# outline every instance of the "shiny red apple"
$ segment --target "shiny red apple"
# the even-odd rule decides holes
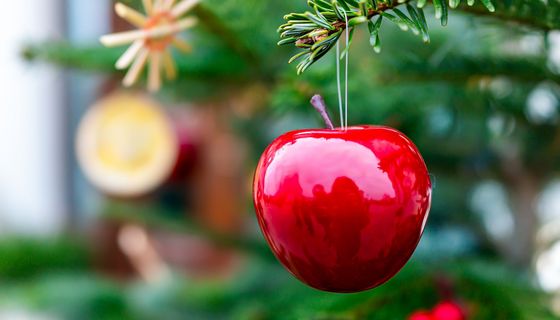
[[[423,232],[431,202],[431,183],[426,166],[415,145],[401,132],[387,127],[373,126],[358,126],[340,130],[305,130],[289,132],[276,139],[264,152],[257,167],[254,179],[254,202],[260,227],[273,252],[281,263],[297,278],[314,288],[334,292],[355,292],[370,289],[382,284],[395,275],[407,262],[417,246]]]

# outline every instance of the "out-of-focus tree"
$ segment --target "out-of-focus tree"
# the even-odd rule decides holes
[[[529,267],[534,258],[536,233],[541,224],[536,204],[542,192],[560,169],[560,130],[558,125],[560,96],[560,2],[535,0],[482,2],[473,4],[435,1],[426,4],[426,13],[436,6],[437,21],[427,14],[425,24],[415,2],[406,1],[364,1],[369,5],[377,3],[379,12],[349,10],[355,26],[350,52],[349,103],[349,123],[385,124],[398,128],[414,140],[424,156],[435,183],[434,200],[429,226],[429,230],[444,229],[450,226],[464,226],[467,235],[475,237],[474,252],[501,258],[516,266]],[[220,111],[234,129],[250,143],[251,162],[247,164],[248,176],[261,151],[275,136],[290,129],[319,126],[320,120],[309,105],[309,98],[316,93],[323,94],[332,108],[338,100],[334,54],[330,50],[346,26],[341,16],[329,16],[306,29],[308,15],[288,17],[296,31],[284,37],[286,43],[297,43],[294,48],[278,46],[277,28],[282,22],[282,13],[311,11],[304,1],[222,0],[207,0],[194,9],[194,15],[200,19],[200,26],[188,32],[194,50],[191,55],[175,54],[180,75],[175,82],[166,84],[156,98],[168,102],[186,102],[203,105],[213,102],[225,107]],[[28,46],[23,53],[28,59],[46,61],[70,68],[115,73],[113,65],[124,49],[109,49],[93,44],[89,47],[78,47],[68,43],[52,42]],[[201,232],[216,241],[262,253],[261,246]],[[310,55],[303,56],[305,64],[298,67],[287,64],[289,58],[302,51]],[[333,34],[338,35],[322,45],[325,49],[313,55],[322,46],[310,47]],[[412,33],[400,29],[416,31],[426,40],[429,28],[430,44],[425,44]],[[359,1],[343,0],[343,4],[360,6]],[[380,15],[390,23],[376,24]],[[128,5],[140,7],[135,1],[126,1]],[[188,231],[202,231],[195,226]],[[385,304],[381,297],[375,304]],[[329,5],[329,1],[312,2]],[[439,26],[445,18],[446,27]],[[381,52],[376,54],[381,40]]]

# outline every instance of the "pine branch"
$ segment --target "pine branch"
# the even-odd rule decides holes
[[[436,65],[428,64],[425,60],[417,59],[408,59],[399,57],[398,63],[395,61],[381,76],[383,83],[398,81],[439,81],[459,83],[467,83],[473,80],[490,79],[501,77],[520,83],[539,83],[545,81],[550,81],[560,84],[560,76],[554,73],[548,68],[546,59],[542,58],[505,57],[485,56],[450,55]]]
[[[226,26],[217,15],[208,8],[203,5],[199,5],[193,9],[193,10],[197,17],[202,21],[204,26],[212,33],[216,35],[223,40],[223,42],[247,62],[249,66],[256,67],[259,61],[259,57],[252,51],[250,47],[245,46],[243,43],[238,37],[237,33]]]
[[[56,64],[65,67],[89,71],[115,73],[114,64],[122,53],[123,49],[119,48],[87,47],[77,47],[65,42],[60,42],[56,43],[47,43],[25,47],[22,53],[24,58],[30,61],[44,61]],[[186,56],[181,55],[177,57],[177,66],[179,74],[184,78],[192,77],[198,79],[208,79],[228,77],[232,79],[243,79],[247,70],[246,70],[244,61],[234,54],[224,54],[224,50],[214,50],[210,49],[203,52],[201,48],[190,55]]]
[[[345,30],[349,28],[353,31],[356,26],[367,23],[370,34],[370,42],[376,52],[380,51],[380,43],[379,30],[385,20],[395,24],[404,31],[410,30],[415,34],[421,36],[425,42],[429,42],[428,27],[423,8],[426,4],[427,0],[416,0],[416,7],[412,6],[410,0],[334,0],[330,3],[326,0],[308,0],[308,4],[315,12],[295,13],[288,14],[284,17],[287,22],[279,28],[281,40],[278,45],[294,44],[303,50],[291,58],[290,62],[301,59],[297,68],[298,74],[304,72],[307,68],[320,59],[334,47]],[[449,0],[449,4],[444,0],[432,0],[436,17],[445,27],[448,17],[448,9],[458,7],[461,0]],[[489,0],[480,0],[489,12],[494,12],[495,8]],[[469,6],[474,5],[474,0],[466,0]],[[403,12],[400,7],[406,7],[407,13]]]
[[[521,26],[544,31],[560,30],[560,2],[556,1],[550,1],[530,0],[528,1],[504,1],[496,2],[496,13],[489,13],[482,5],[469,6],[461,5],[458,9],[464,12],[478,16],[490,16],[495,19],[513,23]]]

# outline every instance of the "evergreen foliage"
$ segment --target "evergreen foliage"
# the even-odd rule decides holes
[[[560,67],[550,62],[549,55],[551,34],[560,31],[560,2],[556,0],[452,1],[309,0],[270,1],[256,0],[207,0],[195,10],[203,25],[188,34],[195,50],[192,55],[177,55],[179,80],[165,88],[160,97],[165,99],[170,95],[180,100],[217,99],[219,90],[243,91],[258,82],[266,87],[267,96],[249,119],[233,116],[231,125],[251,142],[252,161],[276,135],[291,129],[316,126],[320,121],[307,102],[314,93],[322,93],[331,106],[336,99],[335,65],[325,58],[348,27],[354,36],[349,86],[350,106],[349,123],[389,124],[406,133],[418,145],[436,181],[429,228],[450,224],[467,226],[477,237],[476,250],[491,257],[502,257],[526,267],[532,262],[525,257],[512,257],[511,252],[495,243],[469,205],[470,192],[483,180],[490,179],[506,186],[512,209],[517,210],[518,187],[507,172],[513,160],[520,163],[517,173],[536,180],[539,187],[545,185],[560,167],[558,110],[548,118],[538,119],[529,117],[528,102],[535,91],[543,90],[560,102]],[[215,319],[269,319],[402,319],[413,310],[432,307],[438,295],[435,276],[443,272],[453,279],[456,296],[476,310],[474,319],[554,319],[543,305],[546,299],[516,272],[507,271],[493,264],[474,262],[450,263],[446,261],[439,266],[421,263],[407,267],[397,278],[377,290],[350,296],[325,294],[306,288],[270,264],[276,264],[260,236],[236,239],[213,233],[194,223],[161,218],[160,209],[112,208],[107,215],[112,219],[130,221],[177,232],[195,233],[212,241],[248,253],[252,258],[247,274],[230,284],[179,282],[163,291],[160,308],[140,306],[115,308],[126,317],[135,307],[158,318],[178,318],[186,314]],[[69,43],[52,42],[28,46],[24,51],[25,57],[81,70],[114,73],[113,65],[122,50],[97,46],[79,47]],[[127,297],[138,293],[110,288],[108,293],[118,292],[116,301],[131,301]],[[276,29],[283,13],[291,11],[280,28],[281,44],[292,44],[278,49]],[[304,75],[298,77],[286,63],[291,58],[301,60],[296,69],[300,74],[314,64]],[[40,286],[13,289],[17,296],[40,290]],[[524,229],[525,223],[516,222],[515,234],[535,233]],[[504,154],[504,145],[513,146],[518,154]],[[520,48],[518,43],[531,40],[531,48]],[[505,246],[519,247],[520,243],[511,238]],[[514,218],[535,214],[519,211]],[[418,38],[431,43],[422,46]],[[447,23],[446,29],[433,26]]]
[[[303,50],[291,58],[290,62],[301,59],[297,69],[298,74],[304,72],[307,68],[320,59],[333,48],[343,34],[345,29],[350,28],[350,43],[356,27],[362,24],[367,24],[370,36],[370,42],[375,52],[380,52],[381,48],[380,28],[384,22],[394,23],[403,31],[412,31],[413,34],[421,36],[424,42],[430,42],[427,19],[424,10],[426,0],[413,1],[403,0],[335,0],[331,2],[324,0],[309,0],[308,5],[314,11],[302,13],[292,13],[285,16],[286,23],[279,27],[279,31],[281,38],[280,45],[293,44]],[[505,20],[547,31],[560,27],[557,17],[560,13],[560,5],[556,2],[536,1],[500,1],[496,18]],[[469,0],[463,5],[460,0],[436,0],[432,2],[435,13],[435,18],[440,20],[442,26],[447,26],[449,9],[456,9],[477,15],[487,15],[495,12],[496,8],[490,0],[481,0],[479,5],[475,5],[475,0]]]

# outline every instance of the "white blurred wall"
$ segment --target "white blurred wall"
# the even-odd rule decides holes
[[[20,233],[38,235],[46,235],[58,232],[63,227],[67,209],[65,196],[64,161],[65,143],[63,138],[64,118],[63,79],[60,73],[48,66],[35,64],[31,65],[25,63],[20,56],[21,47],[26,43],[61,37],[64,25],[62,0],[19,0],[3,2],[4,7],[0,12],[0,236],[10,233]]]
[[[103,203],[103,198],[85,179],[76,162],[73,142],[78,123],[88,109],[99,97],[99,89],[107,75],[75,71],[68,74],[67,85],[70,127],[69,132],[70,138],[68,163],[72,165],[73,169],[71,180],[72,189],[70,191],[75,216],[73,221],[80,225],[85,225],[98,214]],[[111,0],[66,0],[66,10],[68,18],[67,39],[75,45],[99,45],[99,36],[110,33],[111,29],[111,14],[113,9]]]

